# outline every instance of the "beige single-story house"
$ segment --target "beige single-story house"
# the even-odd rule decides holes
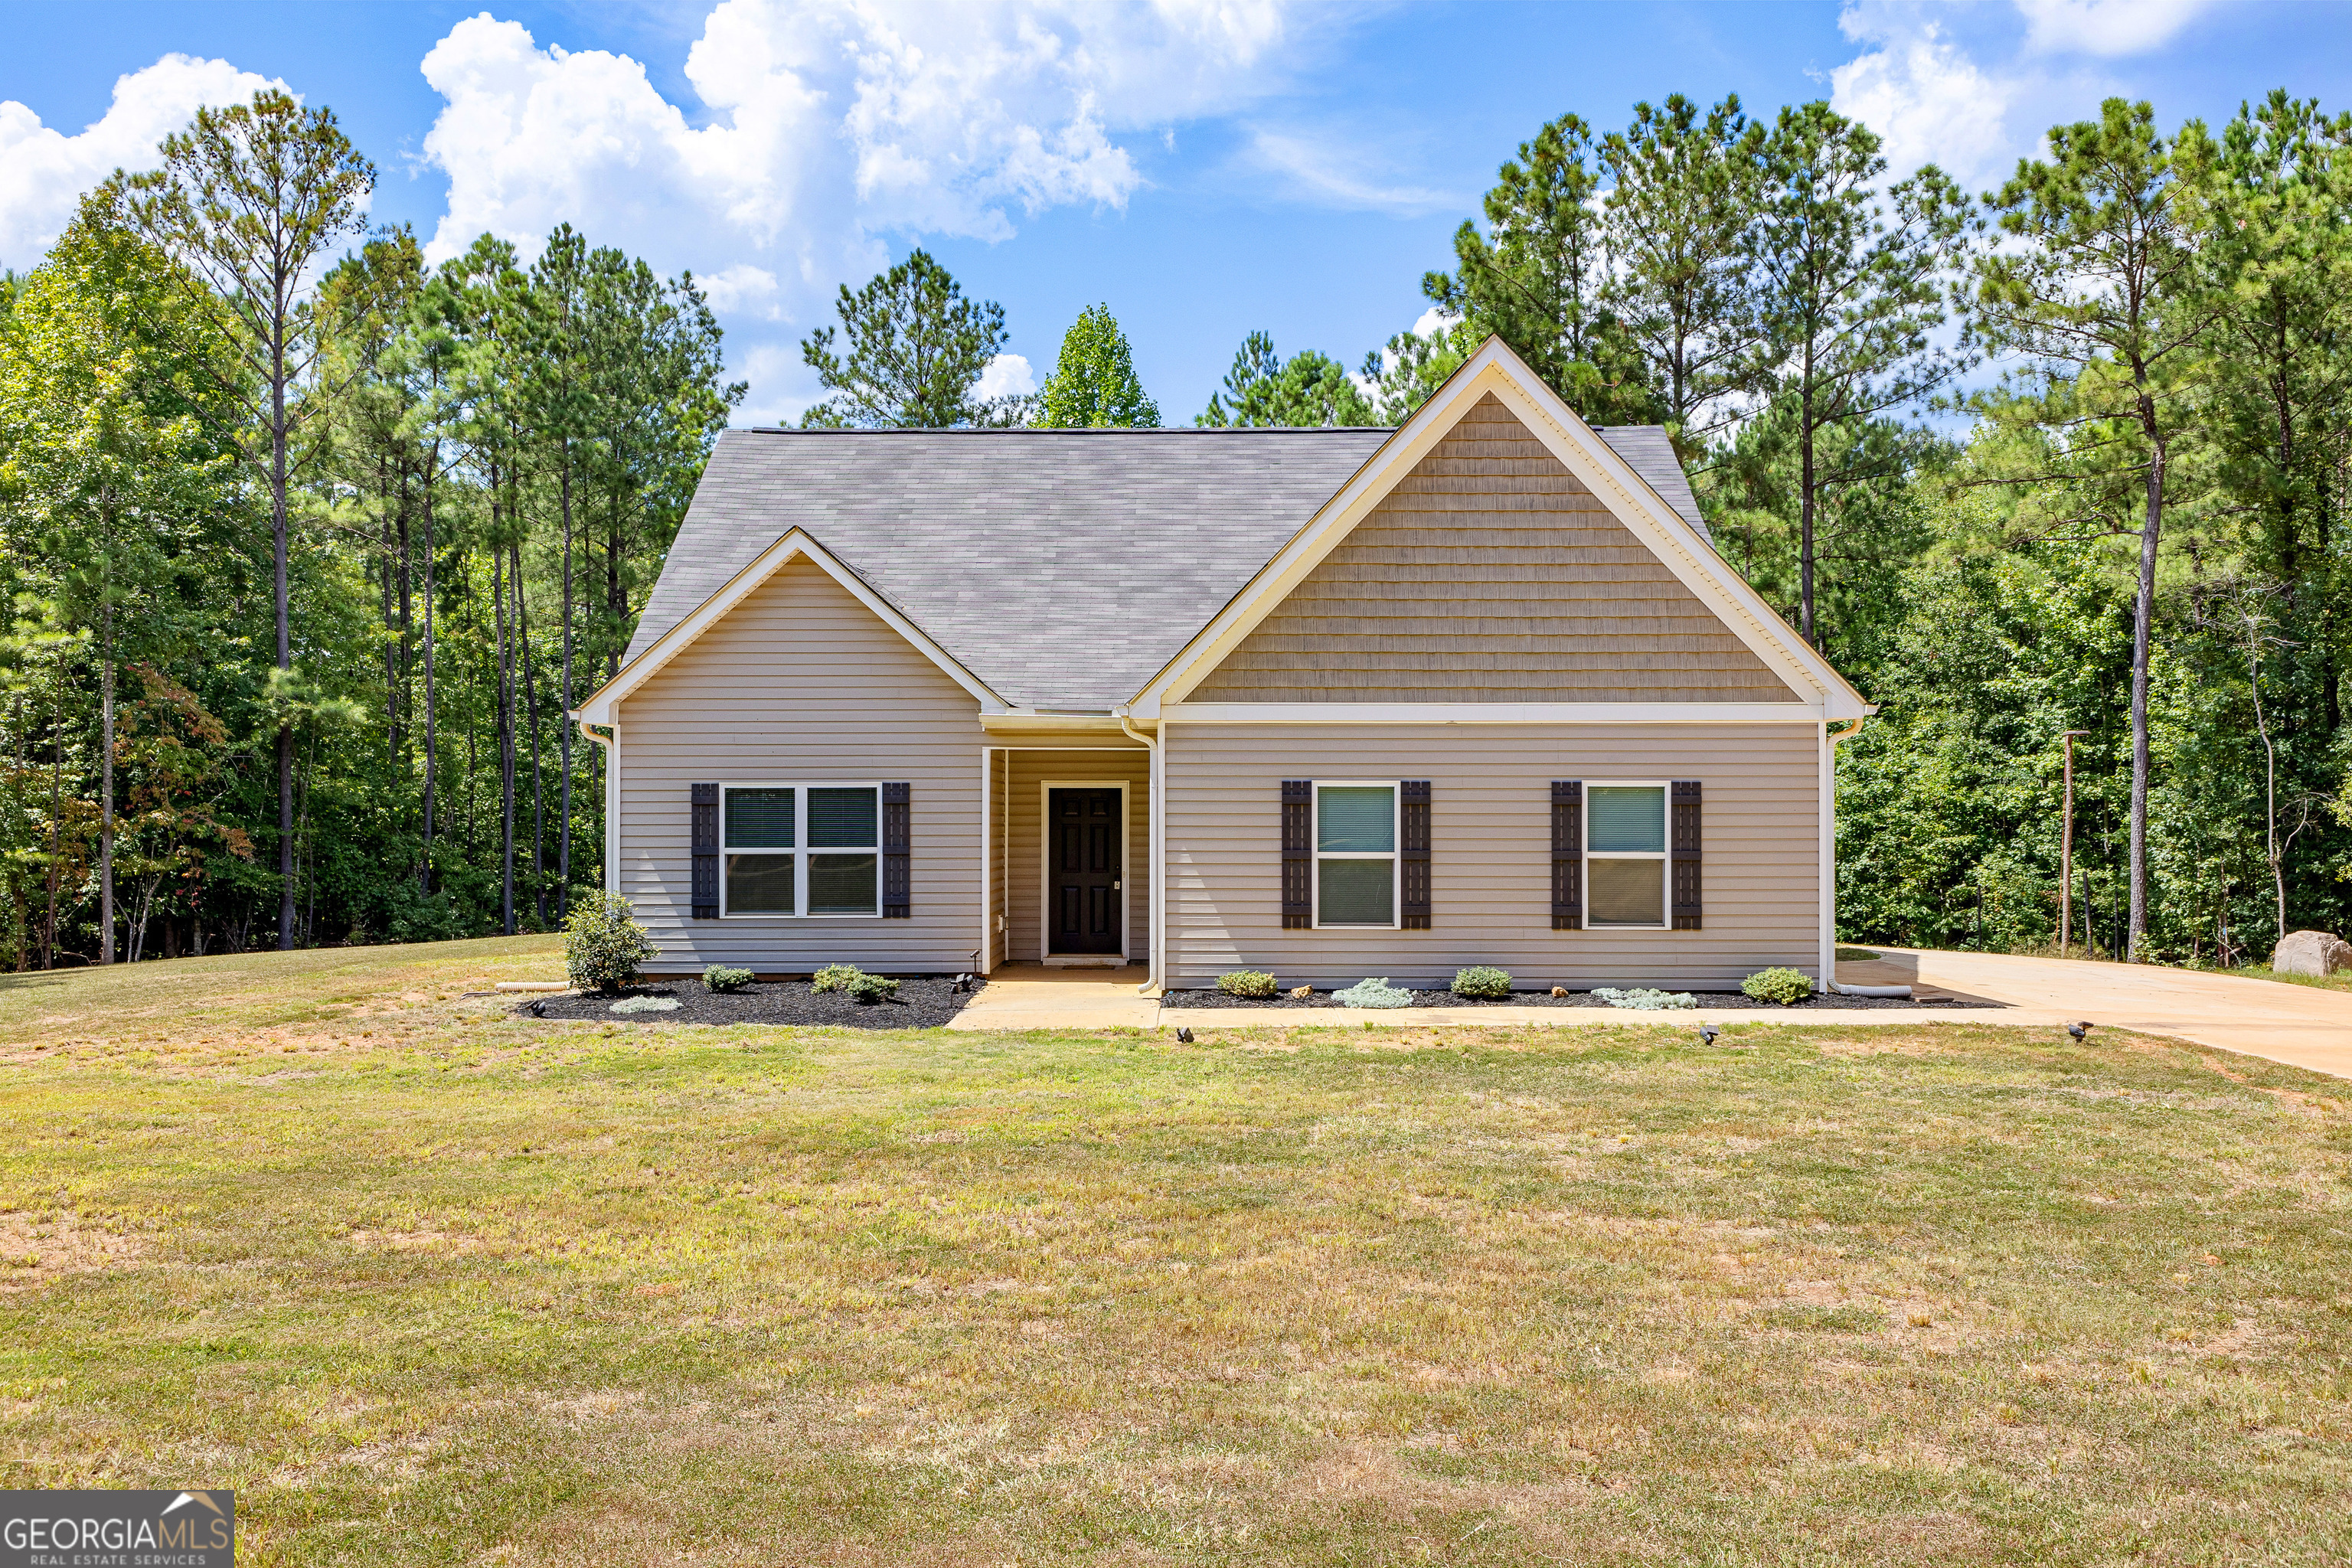
[[[607,888],[631,899],[673,973],[720,962],[783,975],[844,962],[887,973],[988,973],[1008,963],[1148,963],[1151,985],[1198,989],[1235,967],[1272,970],[1283,984],[1441,983],[1464,964],[1500,964],[1524,987],[1643,984],[1718,990],[1769,964],[1832,973],[1832,743],[1874,710],[1717,555],[1663,430],[1589,426],[1498,341],[1489,341],[1401,428],[733,431],[721,436],[617,674],[573,715],[607,752]]]

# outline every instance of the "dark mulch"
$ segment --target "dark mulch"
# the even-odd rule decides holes
[[[983,982],[971,981],[973,992],[955,993],[953,977],[901,977],[898,998],[867,1005],[838,993],[815,993],[807,981],[756,983],[741,993],[711,993],[698,980],[656,983],[630,988],[625,995],[667,997],[681,1004],[677,1010],[627,1013],[611,1011],[615,998],[564,994],[521,1004],[514,1011],[521,1016],[657,1025],[725,1025],[823,1026],[875,1028],[924,1028],[943,1026],[961,1010]]]
[[[1894,998],[1817,995],[1784,1007],[1738,993],[1694,993],[1698,1008],[1765,1011],[1868,1010],[1930,1005],[1967,1008],[1994,1007],[1998,1004],[1917,1002]],[[1472,1000],[1441,988],[1412,990],[1415,1007],[1475,1008],[1506,1005],[1574,1008],[1609,1008],[1612,1005],[1590,992],[1574,992],[1557,997],[1545,991],[1514,992],[1507,1003]],[[1307,998],[1293,998],[1286,993],[1272,1000],[1249,1000],[1213,990],[1169,991],[1162,998],[1163,1007],[1262,1009],[1278,1008],[1305,1009],[1339,1006],[1329,991],[1318,990]],[[1643,1010],[1624,1009],[1630,1016],[1673,1017],[1679,1009],[1659,1010],[1654,1014]]]

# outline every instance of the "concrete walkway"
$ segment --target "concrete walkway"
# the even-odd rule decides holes
[[[1087,1029],[1115,1027],[1153,1028],[1161,1011],[1156,1000],[1137,991],[1150,977],[1143,964],[1115,968],[1050,968],[1035,963],[1014,963],[999,967],[968,1005],[947,1026],[958,1029]]]
[[[1121,969],[1050,969],[1029,963],[1002,967],[950,1026],[967,1030],[1188,1026],[1198,1032],[1294,1027],[1542,1026],[1574,1026],[1653,1023],[1689,1026],[1766,1023],[1819,1028],[1970,1023],[2055,1030],[2072,1020],[2180,1038],[2352,1079],[2352,994],[2251,978],[2115,963],[1930,951],[1876,949],[1878,960],[1838,963],[1838,978],[1847,984],[1908,984],[1920,994],[1994,1005],[1791,1012],[1709,1009],[1646,1014],[1616,1010],[1507,1006],[1459,1009],[1319,1009],[1310,1013],[1165,1008],[1136,991],[1148,976],[1140,964]]]

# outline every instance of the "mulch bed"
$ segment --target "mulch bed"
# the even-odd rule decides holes
[[[1896,998],[1816,995],[1785,1007],[1758,1000],[1740,993],[1693,993],[1698,1009],[1763,1011],[1872,1010],[1927,1005],[1969,1008],[1995,1007],[1998,1004],[1914,1001]],[[1432,1008],[1476,1008],[1509,1005],[1572,1008],[1611,1008],[1611,1004],[1590,992],[1574,992],[1557,997],[1545,991],[1515,992],[1506,1003],[1466,999],[1443,988],[1413,991],[1413,1006]],[[1213,990],[1169,991],[1162,998],[1162,1007],[1223,1009],[1307,1009],[1339,1006],[1330,992],[1318,990],[1302,1000],[1285,994],[1270,1001],[1244,999]],[[1668,1019],[1687,1009],[1619,1009],[1632,1017],[1652,1016]]]
[[[512,1010],[519,1016],[613,1023],[847,1026],[865,1028],[924,1028],[943,1026],[960,1012],[984,982],[971,981],[971,992],[956,993],[952,977],[901,977],[898,999],[866,1005],[840,993],[816,993],[806,981],[756,983],[740,993],[713,993],[697,980],[649,984],[629,988],[621,999],[569,993],[525,1001]],[[672,998],[681,1005],[675,1011],[613,1012],[614,1001],[642,996]]]

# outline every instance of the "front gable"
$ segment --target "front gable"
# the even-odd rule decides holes
[[[1150,721],[1180,706],[1199,716],[1386,710],[1392,717],[1572,717],[1577,713],[1856,719],[1874,710],[1642,478],[1497,339],[1490,338],[1131,702],[1133,714]]]
[[[1492,392],[1486,392],[1189,695],[1196,701],[1423,703],[1674,701],[1798,702],[1801,700]]]

